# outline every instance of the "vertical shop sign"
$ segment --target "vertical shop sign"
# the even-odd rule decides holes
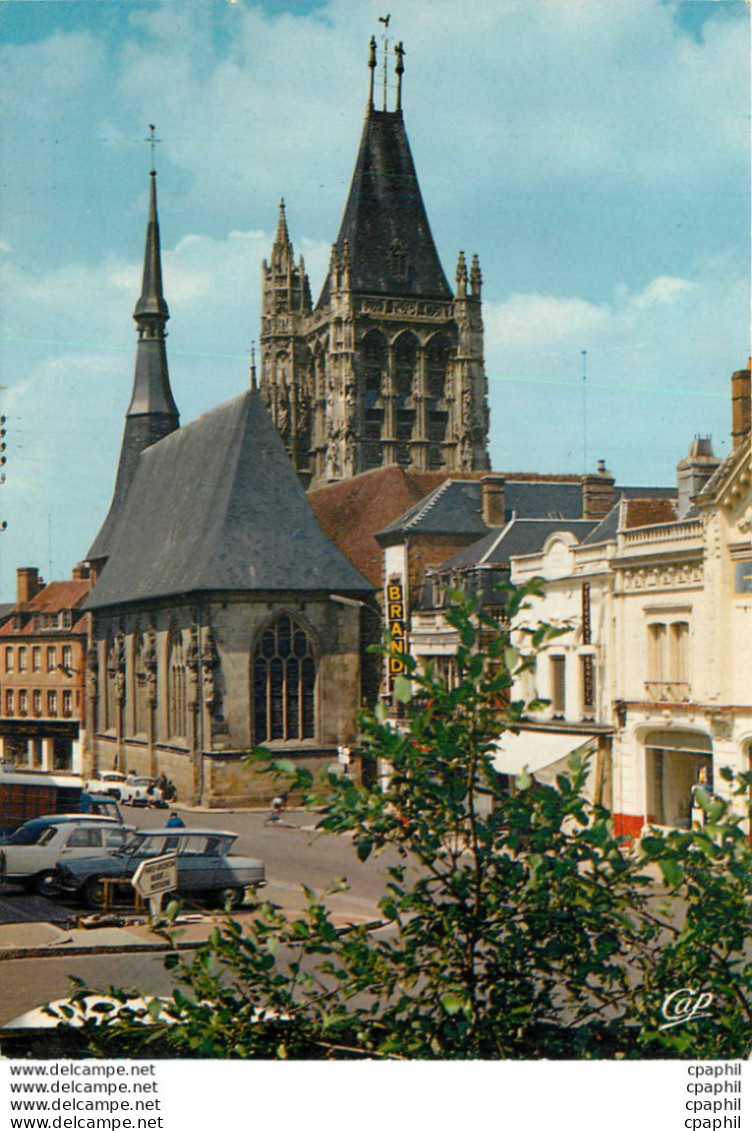
[[[389,693],[393,688],[394,678],[398,675],[403,674],[405,669],[404,660],[400,657],[406,653],[407,647],[406,621],[402,581],[399,577],[388,581],[387,586],[387,619],[390,653],[388,659],[388,677]]]

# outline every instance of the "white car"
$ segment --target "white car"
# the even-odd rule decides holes
[[[120,848],[135,830],[133,826],[126,826],[115,818],[80,814],[56,814],[32,819],[13,832],[0,847],[0,877],[18,882],[40,895],[50,895],[56,893],[55,871],[57,864],[86,856],[108,854]]]
[[[86,783],[86,791],[91,794],[105,793],[127,805],[164,807],[163,793],[153,778],[131,774],[127,775],[116,771],[100,771],[97,777]]]
[[[120,801],[122,788],[127,783],[127,775],[116,771],[99,771],[97,777],[86,782],[84,788],[86,793],[94,795],[99,794],[105,794]]]

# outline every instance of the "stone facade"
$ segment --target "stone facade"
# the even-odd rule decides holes
[[[274,594],[273,600],[226,593],[198,604],[186,600],[97,613],[87,663],[91,732],[94,738],[88,772],[115,767],[154,777],[163,772],[175,783],[180,800],[211,806],[248,803],[268,798],[275,789],[270,779],[257,776],[242,761],[256,742],[315,771],[336,761],[336,746],[355,741],[355,722],[360,704],[360,610],[355,606],[342,606],[323,596],[302,599],[296,594]],[[263,687],[264,646],[270,632],[277,632],[280,625],[292,635],[290,654],[268,658],[285,672],[278,678],[269,670]],[[310,660],[310,678],[301,680],[297,669]],[[268,707],[271,717],[265,722],[259,717]]]

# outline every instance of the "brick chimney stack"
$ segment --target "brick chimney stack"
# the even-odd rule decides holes
[[[599,460],[596,474],[585,475],[581,477],[582,491],[582,519],[595,520],[605,517],[611,510],[615,503],[615,479],[606,468],[604,460]]]
[[[738,448],[750,431],[751,425],[752,397],[752,359],[751,357],[745,370],[737,371],[732,374],[732,444],[734,449]]]
[[[499,527],[504,525],[506,521],[505,514],[505,480],[503,476],[497,475],[486,475],[481,478],[482,498],[482,511],[484,523],[489,527]]]
[[[39,575],[39,571],[37,567],[19,567],[17,571],[17,604],[20,606],[26,606],[41,590],[44,586],[44,582]]]

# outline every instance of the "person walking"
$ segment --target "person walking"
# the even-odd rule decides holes
[[[275,824],[281,822],[281,815],[286,805],[287,797],[287,793],[281,793],[274,797],[271,803],[271,808],[266,823],[269,824]]]
[[[170,815],[166,823],[166,828],[185,828],[185,823],[177,812],[173,810]]]

